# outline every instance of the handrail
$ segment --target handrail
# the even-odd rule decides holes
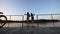
[[[50,14],[35,14],[38,15],[52,15]],[[51,14],[54,15],[60,15],[60,14]]]

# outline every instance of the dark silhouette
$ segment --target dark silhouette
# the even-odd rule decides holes
[[[29,20],[30,15],[28,11],[27,13],[27,21],[29,21]]]
[[[31,13],[31,20],[34,20],[34,14]]]
[[[5,21],[1,19],[0,20],[0,28],[4,26],[7,22],[7,17],[4,15],[0,15],[0,19],[2,17],[4,17]],[[0,14],[3,14],[3,12],[0,12]],[[3,21],[4,21],[4,22],[3,23]]]
[[[3,12],[0,12],[0,14],[3,14]]]
[[[31,18],[33,24],[34,21],[34,14],[31,13]]]

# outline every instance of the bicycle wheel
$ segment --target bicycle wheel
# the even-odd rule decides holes
[[[7,22],[7,17],[3,15],[0,15],[0,28],[4,26]]]

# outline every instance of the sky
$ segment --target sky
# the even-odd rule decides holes
[[[23,15],[27,13],[28,12],[36,14],[60,14],[60,0],[0,0],[0,12],[2,12],[6,15]],[[16,19],[18,20],[20,18],[16,17],[18,18],[15,17],[15,18],[13,17],[11,18],[15,20]],[[57,18],[58,16],[57,17],[55,16],[53,17]],[[50,25],[48,24],[47,26],[50,26],[51,24]],[[20,25],[19,23],[19,25],[17,24],[19,27]],[[60,25],[58,22],[57,25],[59,24]],[[42,17],[43,17],[43,16],[42,15]],[[9,18],[9,17],[8,16],[8,18]],[[14,25],[15,27],[15,24]],[[11,24],[11,26],[12,26],[12,25]],[[45,26],[45,25],[44,24],[44,26]]]
[[[0,12],[2,12],[6,15],[22,15],[27,13],[28,12],[36,14],[60,14],[60,0],[0,0]]]

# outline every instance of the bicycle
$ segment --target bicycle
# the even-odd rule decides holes
[[[7,22],[7,18],[4,14],[3,16],[3,12],[0,12],[0,28],[2,28]]]

